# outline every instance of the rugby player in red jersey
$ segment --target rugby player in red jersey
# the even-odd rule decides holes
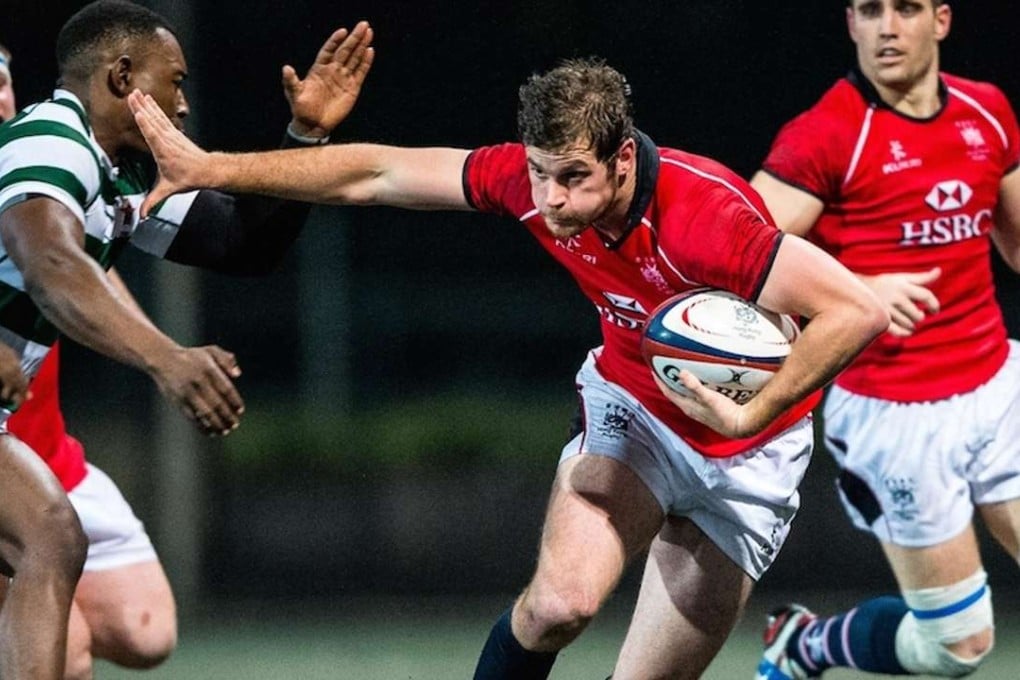
[[[809,414],[818,390],[889,323],[874,295],[832,258],[800,238],[781,234],[748,184],[711,159],[660,147],[633,126],[624,76],[597,60],[571,60],[522,86],[518,118],[523,142],[467,150],[448,148],[411,149],[361,144],[255,155],[205,154],[174,129],[152,100],[135,93],[130,101],[166,178],[154,199],[191,186],[218,185],[312,201],[499,213],[521,224],[571,273],[600,315],[604,344],[592,351],[576,377],[583,414],[583,429],[564,449],[553,485],[536,572],[517,602],[495,623],[476,667],[475,678],[545,678],[558,652],[579,635],[615,587],[628,560],[650,547],[636,611],[613,675],[617,678],[698,677],[724,643],[755,581],[765,572],[782,544],[798,504],[797,486],[809,461],[812,439]],[[704,387],[686,371],[680,378],[690,398],[657,386],[639,351],[640,333],[650,311],[666,298],[698,286],[722,287],[771,309],[812,319],[782,368],[757,397],[742,406]]]
[[[989,254],[993,243],[1012,268],[1020,269],[1020,135],[1011,105],[996,87],[939,71],[939,46],[950,30],[951,8],[939,0],[852,0],[845,11],[850,36],[856,45],[857,65],[812,107],[782,128],[753,183],[783,231],[806,236],[834,255],[874,291],[891,314],[891,327],[837,378],[824,408],[826,442],[840,467],[839,492],[853,524],[879,539],[900,587],[900,596],[872,599],[837,617],[819,618],[798,604],[777,609],[769,619],[759,677],[778,679],[816,677],[832,665],[881,673],[961,676],[976,670],[993,645],[993,620],[990,594],[972,523],[975,507],[998,542],[1017,560],[1020,553],[1020,344],[1009,340],[995,296]]]

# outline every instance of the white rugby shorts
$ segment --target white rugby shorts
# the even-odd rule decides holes
[[[730,458],[709,458],[701,455],[661,421],[645,409],[626,389],[603,378],[595,366],[595,352],[591,353],[576,376],[582,410],[583,431],[571,440],[563,450],[561,461],[579,454],[605,455],[626,464],[645,483],[666,514],[689,518],[736,564],[757,581],[771,565],[786,538],[799,505],[798,486],[808,466],[813,440],[810,415],[761,447]]]
[[[136,516],[116,485],[103,471],[87,462],[87,475],[68,495],[88,539],[88,550],[84,571],[103,571],[138,563],[159,560],[142,523]]]
[[[894,402],[858,395],[833,386],[824,404],[825,443],[842,470],[837,487],[846,510],[856,527],[873,533],[879,540],[905,547],[923,547],[935,545],[958,535],[971,522],[974,506],[1020,498],[1020,343],[1011,340],[1008,360],[989,382],[970,392],[934,402]]]

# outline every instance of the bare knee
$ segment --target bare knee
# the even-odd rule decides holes
[[[582,632],[598,612],[602,601],[598,595],[579,588],[560,588],[539,585],[533,583],[519,600],[515,609],[515,622],[523,629],[514,631],[522,636],[522,644],[535,651],[552,651],[566,646]]]
[[[994,629],[990,590],[987,586],[987,575],[981,570],[970,577],[950,586],[904,591],[904,598],[911,609],[900,623],[896,635],[896,653],[901,665],[910,673],[934,675],[940,677],[963,677],[976,671],[991,650],[994,642]]]
[[[109,614],[109,620],[105,622],[101,636],[97,631],[94,637],[94,648],[95,654],[127,668],[146,669],[158,666],[170,656],[177,644],[177,631],[176,618],[173,611],[165,612],[150,607],[125,606]]]
[[[141,669],[153,668],[161,664],[169,657],[176,647],[177,641],[176,625],[171,621],[168,625],[159,626],[151,625],[141,630],[133,631],[127,639],[123,640],[123,644],[130,657],[129,662],[124,664],[130,667]]]

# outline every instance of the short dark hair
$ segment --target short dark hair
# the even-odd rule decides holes
[[[12,54],[8,48],[4,44],[0,43],[0,53],[8,64],[12,61]]]
[[[160,28],[176,33],[171,24],[159,14],[147,8],[125,0],[98,0],[81,9],[64,24],[57,37],[56,53],[59,72],[62,80],[68,78],[80,80],[87,79],[96,65],[95,61],[100,50],[116,42],[141,38],[148,39]]]
[[[634,136],[634,128],[629,86],[623,75],[597,58],[567,60],[546,73],[532,75],[519,91],[518,125],[521,138],[524,144],[551,151],[565,150],[580,141],[587,142],[601,163],[610,160],[625,140]]]

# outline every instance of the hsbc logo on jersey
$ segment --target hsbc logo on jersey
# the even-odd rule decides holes
[[[902,233],[901,246],[920,246],[941,245],[980,237],[990,229],[992,217],[992,210],[987,208],[971,213],[964,211],[973,196],[973,190],[966,183],[959,180],[949,180],[937,183],[925,196],[924,201],[931,209],[943,214],[933,219],[905,222],[901,223]]]
[[[622,328],[630,330],[637,330],[643,327],[648,313],[640,302],[632,297],[603,291],[602,295],[608,304],[602,305],[596,304],[599,314],[606,320]]]
[[[936,211],[943,212],[953,211],[962,209],[969,201],[973,194],[972,189],[964,182],[957,180],[949,180],[937,184],[925,198],[925,202]]]

